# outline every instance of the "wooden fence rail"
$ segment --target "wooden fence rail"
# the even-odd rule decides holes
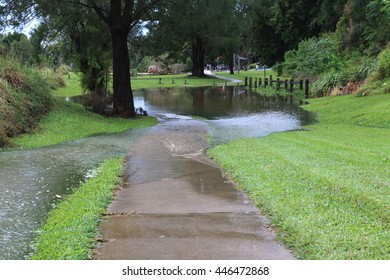
[[[299,90],[304,90],[305,94],[305,98],[309,98],[309,80],[300,80],[296,81],[293,79],[287,79],[281,80],[280,78],[274,79],[273,80],[272,74],[269,78],[265,78],[264,81],[260,78],[254,78],[254,85],[253,82],[253,78],[251,77],[245,77],[244,83],[245,87],[254,88],[260,87],[263,85],[265,89],[269,86],[273,87],[275,83],[276,84],[276,89],[280,91],[282,84],[284,87],[284,89],[289,91],[292,93],[296,89],[295,85],[299,85]]]

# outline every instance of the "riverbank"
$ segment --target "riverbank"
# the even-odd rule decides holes
[[[305,127],[304,131],[273,134],[264,138],[254,139],[244,139],[210,149],[208,153],[251,198],[260,209],[269,216],[272,224],[276,227],[280,240],[290,248],[296,256],[302,259],[390,259],[390,235],[389,218],[390,190],[390,143],[390,114],[388,110],[390,103],[389,95],[382,94],[373,96],[361,97],[354,95],[313,99],[304,108],[318,114],[319,123]]]

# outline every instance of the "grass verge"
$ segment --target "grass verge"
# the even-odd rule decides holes
[[[272,224],[277,228],[279,239],[288,246],[299,259],[390,259],[390,253],[390,126],[390,95],[381,95],[364,97],[348,96],[311,99],[306,108],[318,114],[320,122],[315,125],[308,126],[306,131],[301,131],[273,134],[261,139],[244,139],[216,147],[208,151],[209,156],[215,159],[222,167],[250,196],[263,213],[269,216]]]
[[[113,188],[119,183],[119,178],[122,174],[122,168],[123,158],[119,157],[105,161],[101,166],[96,169],[96,176],[90,179],[62,201],[56,208],[49,213],[46,223],[38,231],[39,235],[36,239],[34,245],[35,249],[31,259],[38,260],[72,260],[91,259],[91,250],[95,245],[96,229],[99,223],[103,213],[112,199]]]
[[[155,125],[157,122],[155,118],[149,117],[142,117],[133,119],[107,118],[90,112],[84,109],[82,105],[76,104],[59,99],[56,100],[55,110],[51,112],[48,116],[41,121],[37,130],[33,133],[20,136],[13,139],[13,143],[19,148],[34,148],[52,145],[71,140],[79,139],[94,135],[122,132],[134,128],[140,128]]]

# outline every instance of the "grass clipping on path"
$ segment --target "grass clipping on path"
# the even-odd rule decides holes
[[[70,260],[91,259],[90,253],[95,244],[94,239],[97,234],[96,229],[100,221],[102,214],[106,209],[112,198],[113,189],[119,182],[119,178],[122,174],[122,168],[123,158],[119,157],[105,161],[101,166],[96,169],[96,176],[90,179],[76,190],[75,192],[64,199],[55,209],[51,211],[45,224],[39,231],[34,245],[35,251],[31,259],[40,260]]]
[[[210,149],[209,153],[222,167],[250,196],[263,213],[268,215],[272,223],[277,229],[279,238],[301,259],[390,259],[390,113],[384,109],[390,105],[390,95],[359,97],[352,96],[332,97],[310,100],[309,108],[319,113],[320,123],[306,127],[310,130],[274,134],[258,139],[244,139]]]

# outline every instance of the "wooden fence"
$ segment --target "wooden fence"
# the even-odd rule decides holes
[[[244,84],[245,82],[245,87],[253,88],[257,88],[262,86],[263,85],[265,89],[269,86],[274,87],[274,83],[276,86],[276,90],[280,90],[282,87],[286,90],[292,93],[295,89],[304,90],[305,94],[305,98],[309,98],[309,80],[302,80],[294,81],[294,79],[286,79],[282,80],[278,77],[275,81],[272,76],[272,74],[269,78],[265,78],[264,81],[260,78],[245,77]]]

